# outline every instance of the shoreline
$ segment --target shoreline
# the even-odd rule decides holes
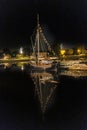
[[[4,63],[11,62],[24,62],[22,61],[27,62],[31,60],[29,59],[25,59],[27,58],[23,59],[0,59],[0,63]]]

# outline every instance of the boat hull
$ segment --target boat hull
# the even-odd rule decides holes
[[[57,71],[58,67],[57,69],[57,63],[53,63],[55,64],[43,65],[36,65],[30,64],[30,69],[34,71]]]

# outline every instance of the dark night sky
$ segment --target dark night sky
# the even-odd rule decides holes
[[[87,41],[87,0],[0,0],[0,47],[16,47],[20,46],[25,45],[25,46],[30,44],[30,36],[32,33],[36,25],[36,17],[38,12],[40,15],[40,23],[43,25],[41,26],[47,25],[44,27],[47,27],[48,31],[48,36],[52,36],[53,39],[52,42],[66,42],[75,44],[78,43],[86,43]],[[46,29],[47,28],[43,29],[46,30]],[[51,37],[47,38],[50,39],[50,38]]]

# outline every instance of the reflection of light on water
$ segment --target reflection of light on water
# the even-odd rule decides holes
[[[24,70],[24,66],[22,64],[21,68],[22,72]]]
[[[38,99],[40,103],[42,113],[45,113],[46,109],[47,111],[48,106],[52,105],[53,100],[54,98],[54,94],[56,93],[54,93],[57,87],[58,83],[58,79],[56,78],[56,74],[54,73],[52,74],[44,71],[43,73],[39,72],[32,72],[30,73],[29,67],[26,65],[29,65],[29,62],[25,63],[26,62],[22,63],[24,62],[17,62],[13,63],[2,63],[0,67],[1,67],[1,69],[5,67],[5,68],[9,68],[11,69],[7,69],[12,71],[15,70],[22,71],[24,70],[28,73],[29,72],[31,76],[32,80],[33,79],[35,87],[35,91],[38,96]]]
[[[11,64],[7,63],[3,63],[4,67],[4,69],[11,67]]]
[[[42,72],[44,73],[36,72],[31,72],[30,74],[32,79],[33,79],[35,87],[35,91],[38,97],[40,104],[42,113],[45,113],[49,105],[51,105],[52,102],[54,97],[54,93],[58,84],[58,80],[56,79],[55,81],[54,75],[50,74],[52,73]]]
[[[25,66],[25,65],[29,65],[29,62],[10,62],[12,63],[8,62],[6,63],[0,63],[0,69],[11,69],[12,70],[16,68],[17,69],[21,69],[22,71],[27,68]]]
[[[66,70],[64,71],[63,71],[59,74],[62,75],[71,76],[75,78],[82,77],[84,76],[85,78],[87,75],[87,71],[82,70],[84,71],[76,70]]]

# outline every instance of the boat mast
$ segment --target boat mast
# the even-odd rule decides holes
[[[37,54],[38,52],[37,57],[37,63],[39,63],[39,14],[37,14],[37,39],[38,47],[38,51]]]

